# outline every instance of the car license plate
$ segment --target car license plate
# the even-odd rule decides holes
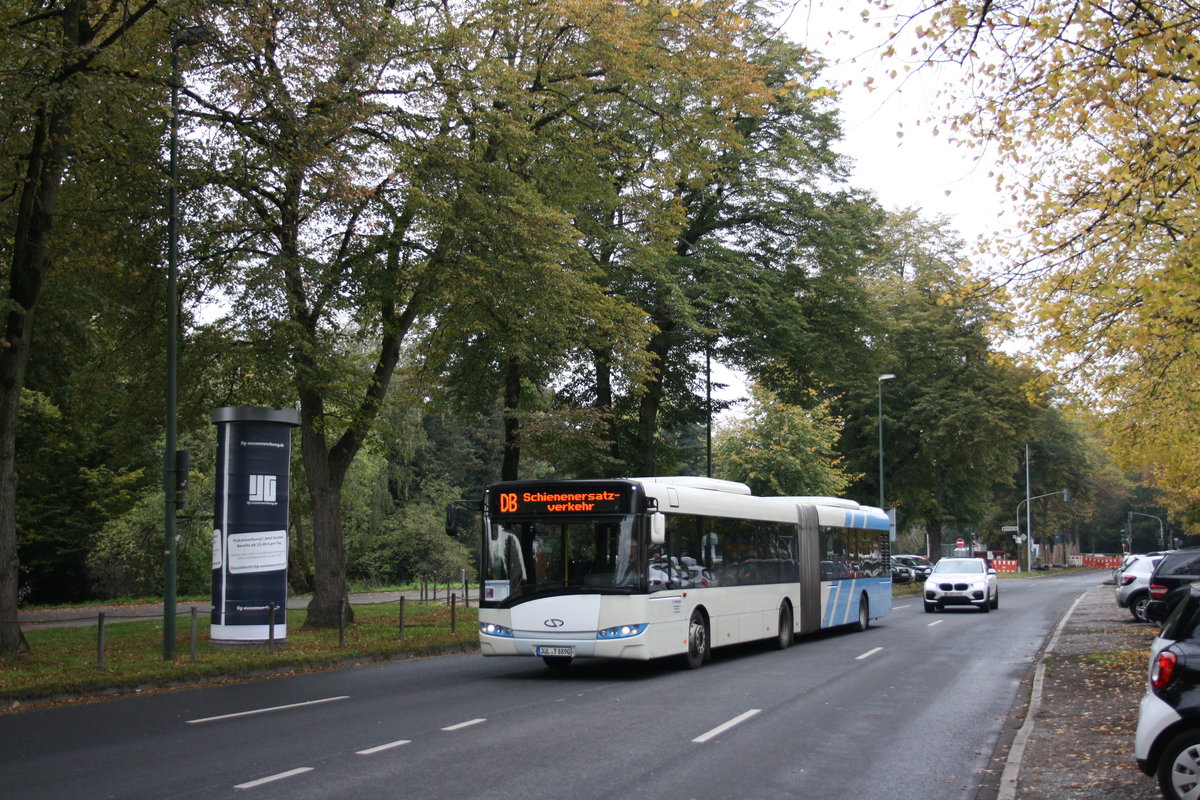
[[[544,646],[536,648],[536,655],[543,657],[574,657],[574,648],[561,646]]]
[[[944,596],[953,597],[961,597],[965,596],[966,592],[956,591],[947,591],[949,592],[944,592]]]

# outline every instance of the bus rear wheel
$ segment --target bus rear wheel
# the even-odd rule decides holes
[[[703,614],[697,609],[692,612],[688,628],[688,648],[683,659],[687,669],[697,669],[711,658],[710,643],[707,622]]]
[[[777,635],[772,641],[772,645],[775,649],[782,650],[788,648],[793,642],[793,619],[791,609],[787,602],[781,604],[779,612],[778,630]]]
[[[854,623],[854,629],[861,632],[867,630],[870,624],[869,603],[865,594],[860,597],[857,623]]]

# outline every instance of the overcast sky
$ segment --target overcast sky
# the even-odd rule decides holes
[[[826,75],[841,93],[838,101],[843,127],[842,152],[851,158],[855,166],[852,185],[873,190],[886,208],[921,207],[927,216],[948,215],[966,241],[1003,229],[1005,207],[994,190],[990,159],[979,151],[954,147],[941,136],[936,136],[925,119],[937,111],[936,93],[941,83],[957,77],[950,68],[938,72],[925,68],[892,81],[887,73],[900,64],[893,59],[884,64],[875,50],[886,34],[861,23],[858,13],[867,0],[846,2],[854,11],[839,11],[839,0],[800,0],[784,25],[784,34],[822,55],[831,64]],[[870,93],[860,85],[867,76],[874,77],[877,89]],[[851,37],[839,33],[849,29]]]

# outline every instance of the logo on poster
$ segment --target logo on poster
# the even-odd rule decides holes
[[[249,494],[248,503],[253,504],[277,504],[277,475],[249,475]]]

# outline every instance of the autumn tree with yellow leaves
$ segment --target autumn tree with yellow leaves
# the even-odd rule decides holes
[[[1127,467],[1142,470],[1181,518],[1200,524],[1200,272],[1200,154],[1196,136],[1200,110],[1200,7],[1180,1],[1102,0],[993,2],[989,0],[947,0],[909,13],[886,1],[875,5],[895,18],[891,47],[914,68],[958,64],[962,78],[946,97],[952,139],[993,149],[1001,161],[995,180],[1021,213],[1025,235],[1017,245],[991,242],[992,251],[1012,265],[1005,278],[1015,284],[1046,353],[1072,378],[1082,404],[1092,407]],[[897,44],[912,39],[912,49]]]

